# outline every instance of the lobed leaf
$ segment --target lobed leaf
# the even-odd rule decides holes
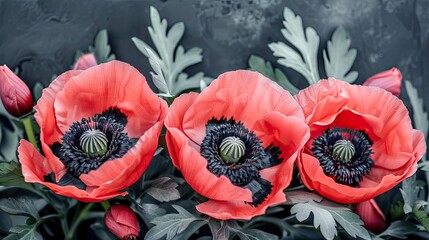
[[[404,204],[403,209],[405,214],[411,213],[413,208],[415,204],[418,199],[418,197],[420,190],[416,183],[416,176],[415,174],[410,177],[406,179],[402,182],[402,186],[400,189],[401,194],[404,200]]]
[[[15,215],[22,215],[34,218],[37,221],[40,217],[38,213],[37,207],[35,206],[34,202],[31,198],[25,197],[21,197],[19,198],[14,198],[0,199],[0,210],[1,210],[10,214]]]
[[[21,168],[16,162],[12,161],[10,162],[1,162],[0,165],[0,186],[20,186],[28,184],[24,182],[24,178],[21,172]]]
[[[194,65],[202,61],[202,49],[195,47],[185,51],[184,47],[178,44],[184,34],[185,28],[185,24],[181,22],[174,24],[168,31],[167,26],[168,24],[166,20],[161,18],[158,11],[153,7],[150,8],[151,25],[148,30],[156,49],[156,51],[145,42],[135,37],[132,38],[132,40],[140,52],[150,59],[150,61],[159,63],[159,66],[164,77],[166,87],[171,95],[177,95],[185,90],[199,88],[201,80],[210,81],[212,79],[204,78],[204,74],[198,73],[190,78],[183,71],[190,66]],[[158,76],[160,76],[159,71],[154,69]],[[161,80],[154,78],[154,82]],[[150,56],[149,51],[153,52],[152,56]],[[155,83],[158,88],[159,83]],[[151,62],[152,68],[154,67]]]
[[[318,70],[317,57],[320,39],[318,35],[314,29],[310,27],[304,29],[300,15],[295,15],[293,11],[286,7],[284,9],[284,19],[283,23],[284,27],[281,31],[286,40],[299,51],[298,52],[284,43],[285,42],[280,42],[272,43],[268,45],[273,52],[274,56],[281,58],[277,62],[285,66],[293,69],[303,75],[310,85],[320,80]]]
[[[95,53],[94,54],[97,60],[97,63],[103,63],[108,62],[115,59],[117,57],[113,54],[111,54],[111,48],[109,44],[108,43],[108,36],[107,31],[105,28],[97,33],[94,43],[94,46],[90,46],[89,48],[89,52]]]
[[[328,77],[333,77],[337,79],[346,81],[352,84],[356,79],[358,75],[357,71],[350,71],[351,68],[355,60],[357,53],[356,49],[350,48],[351,40],[347,37],[347,33],[345,29],[341,26],[337,27],[332,36],[331,40],[327,42],[327,49],[323,51],[323,55],[326,73]]]
[[[292,215],[295,215],[296,219],[301,222],[307,220],[312,212],[313,216],[313,224],[315,228],[319,228],[323,236],[327,239],[333,239],[338,234],[336,229],[337,223],[352,237],[359,237],[363,239],[369,239],[371,238],[368,231],[362,226],[363,224],[359,217],[348,208],[343,205],[335,203],[326,199],[315,193],[303,191],[286,192],[287,201],[286,204],[295,204],[290,210]]]
[[[36,230],[38,225],[35,223],[31,225],[17,225],[13,227],[9,230],[11,234],[5,237],[3,240],[42,240],[43,238]]]
[[[290,92],[293,95],[297,94],[299,91],[293,84],[289,82],[289,81],[285,75],[280,69],[276,68],[274,69],[269,61],[266,61],[261,57],[255,55],[251,55],[248,61],[248,64],[251,70],[258,72],[262,74],[266,77],[274,81],[275,81],[286,90]]]
[[[177,191],[178,184],[167,177],[161,177],[161,178],[154,180],[154,181],[151,186],[147,191],[148,194],[157,200],[161,202],[168,202],[174,200],[176,200],[180,198],[180,194],[178,190]]]
[[[415,224],[407,221],[394,221],[396,222],[392,222],[388,228],[377,236],[380,237],[389,236],[401,239],[407,239],[407,235],[415,233],[418,229]]]
[[[151,223],[156,225],[154,227],[150,228],[145,237],[146,240],[156,239],[160,239],[166,236],[166,239],[169,240],[173,239],[176,235],[181,233],[187,229],[192,222],[199,221],[205,221],[204,219],[196,217],[183,208],[177,205],[171,205],[178,213],[173,214],[169,214],[162,216],[154,218]]]

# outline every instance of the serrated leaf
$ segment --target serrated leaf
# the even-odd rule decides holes
[[[168,96],[171,96],[166,81],[162,72],[160,64],[161,64],[157,59],[154,53],[151,49],[147,48],[146,51],[148,55],[150,65],[154,71],[155,72],[150,72],[151,76],[152,76],[153,82],[158,89],[159,89],[160,93],[164,94]]]
[[[428,215],[422,206],[417,205],[415,206],[414,206],[412,211],[416,219],[417,219],[427,232],[429,232],[429,219]]]
[[[156,51],[143,41],[135,37],[132,38],[132,40],[140,52],[147,57],[149,57],[148,49],[154,53],[152,57],[159,65],[164,76],[167,88],[172,95],[177,95],[185,90],[199,88],[200,81],[205,77],[199,73],[188,79],[188,75],[183,73],[184,70],[189,67],[202,61],[202,49],[195,47],[185,51],[184,47],[178,44],[183,36],[185,29],[185,25],[181,22],[174,24],[167,32],[167,21],[161,18],[158,11],[153,7],[151,5],[150,9],[151,25],[148,30],[156,49]]]
[[[2,240],[41,240],[44,238],[36,231],[37,225],[38,224],[33,224],[31,225],[17,225],[13,227],[9,230],[11,234],[7,236]]]
[[[179,213],[175,214],[168,214],[163,216],[157,217],[150,222],[156,226],[150,228],[145,237],[146,240],[157,239],[162,239],[165,235],[167,240],[171,240],[173,237],[182,232],[193,222],[198,221],[205,221],[203,219],[196,217],[183,208],[177,205],[172,205],[172,207]]]
[[[405,84],[406,90],[412,106],[413,112],[413,116],[414,124],[415,128],[423,132],[425,139],[428,137],[429,125],[428,113],[424,111],[424,104],[423,99],[419,96],[416,88],[414,88],[412,84],[407,80],[406,79]],[[425,153],[422,158],[423,160],[427,160],[426,157],[426,153]]]
[[[418,229],[415,224],[410,222],[404,221],[396,221],[391,223],[389,227],[384,231],[378,235],[377,234],[378,237],[389,236],[401,239],[407,239],[407,235],[412,234],[418,231]]]
[[[97,63],[103,63],[108,62],[115,59],[116,58],[114,54],[111,54],[111,48],[109,44],[108,43],[108,34],[106,29],[103,29],[97,33],[94,43],[94,46],[90,46],[89,48],[89,52],[95,53],[94,54],[97,60]]]
[[[402,182],[402,186],[400,189],[401,194],[404,200],[404,205],[403,210],[404,208],[404,213],[407,214],[411,212],[415,204],[418,199],[418,197],[420,189],[416,184],[416,176],[415,174],[410,177],[406,179]]]
[[[371,239],[371,238],[368,231],[362,226],[364,224],[358,215],[350,211],[344,211],[338,210],[340,211],[332,210],[334,211],[330,211],[330,212],[337,223],[342,226],[345,231],[351,236],[354,238]]]
[[[283,23],[284,27],[281,31],[286,40],[296,48],[299,52],[299,53],[289,46],[282,42],[272,43],[268,45],[273,52],[274,56],[281,58],[277,62],[285,66],[293,69],[305,77],[309,84],[313,84],[320,80],[318,71],[317,56],[320,40],[318,35],[314,29],[310,27],[304,29],[301,17],[297,15],[289,8],[285,7],[284,10],[284,19]]]
[[[18,198],[14,198],[0,199],[0,210],[1,210],[10,214],[15,215],[22,215],[26,216],[31,217],[37,220],[40,218],[36,207],[33,200],[31,198],[25,197],[22,197]]]
[[[353,71],[349,72],[355,60],[357,53],[356,49],[350,48],[351,40],[347,37],[347,33],[345,29],[341,26],[337,27],[332,36],[331,40],[327,42],[327,49],[323,51],[323,55],[326,73],[328,77],[333,77],[337,79],[346,81],[350,83],[354,82],[358,76],[358,71]]]
[[[10,162],[4,162],[0,163],[0,186],[19,186],[24,185],[26,184],[24,180],[24,178],[21,172],[21,168],[16,162],[12,161]]]
[[[180,194],[178,190],[177,191],[178,184],[167,177],[162,177],[153,181],[153,182],[151,186],[147,191],[147,195],[148,194],[157,200],[161,202],[167,202],[179,199],[180,198]]]
[[[337,235],[336,224],[334,219],[330,212],[322,208],[321,208],[310,202],[306,203],[299,203],[293,206],[290,211],[292,215],[295,215],[296,219],[301,222],[309,218],[312,212],[314,217],[313,221],[314,228],[319,228],[323,236],[327,239],[333,239]]]
[[[280,69],[276,68],[274,69],[269,61],[266,61],[261,57],[252,54],[248,61],[248,64],[251,70],[258,72],[262,74],[268,78],[274,81],[275,81],[286,90],[290,92],[293,95],[297,94],[299,91],[293,84],[289,82],[289,81],[285,75]]]

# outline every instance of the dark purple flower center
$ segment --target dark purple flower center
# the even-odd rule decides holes
[[[218,177],[223,175],[229,179],[232,184],[251,190],[253,201],[248,203],[253,206],[259,206],[271,192],[273,187],[270,182],[260,177],[260,170],[274,166],[281,163],[282,159],[279,157],[281,153],[280,149],[276,146],[272,145],[264,149],[261,141],[253,132],[248,130],[241,122],[237,122],[232,118],[227,121],[225,117],[218,120],[213,118],[206,123],[206,135],[201,145],[200,151],[202,156],[208,161],[207,169]]]
[[[364,130],[353,130],[346,128],[335,128],[325,130],[322,134],[313,141],[311,152],[312,150],[314,156],[318,159],[325,174],[334,178],[336,182],[354,187],[358,187],[360,182],[363,178],[363,176],[369,174],[374,164],[374,160],[370,157],[373,153],[371,149],[373,143]]]

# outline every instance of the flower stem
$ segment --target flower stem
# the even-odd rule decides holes
[[[37,150],[39,151],[39,149],[34,133],[31,121],[31,115],[30,115],[23,118],[22,119],[27,137],[30,143],[32,143]]]
[[[101,204],[102,206],[105,210],[106,212],[110,207],[111,206],[108,200],[104,200],[106,201],[102,201]]]
[[[93,203],[89,203],[84,207],[78,216],[76,220],[72,225],[70,229],[66,234],[66,239],[69,240],[73,239],[74,235],[75,231],[76,233],[77,228],[82,221],[86,219],[86,217],[89,213],[91,209],[95,204]]]

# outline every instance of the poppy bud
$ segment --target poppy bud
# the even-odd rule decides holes
[[[364,223],[364,227],[371,231],[375,233],[379,233],[383,231],[384,230],[386,226],[386,222],[384,214],[382,212],[373,198],[370,200],[358,203],[356,205],[355,211],[360,217]]]
[[[7,111],[12,115],[16,117],[20,117],[32,111],[33,105],[33,98],[30,90],[26,84],[5,65],[0,66],[0,96],[4,106]]]
[[[95,66],[97,65],[97,61],[93,53],[87,53],[89,54],[85,54],[78,58],[73,67],[73,70],[85,70],[93,66]]]
[[[104,217],[105,224],[108,229],[116,236],[121,239],[128,240],[137,239],[139,232],[139,223],[135,214],[128,206],[124,205],[114,205],[109,208]]]
[[[382,72],[379,73],[371,77],[364,82],[363,85],[368,86],[373,86],[381,88],[388,91],[397,96],[399,96],[401,87],[402,75],[400,71],[396,68],[392,68],[392,69]]]

